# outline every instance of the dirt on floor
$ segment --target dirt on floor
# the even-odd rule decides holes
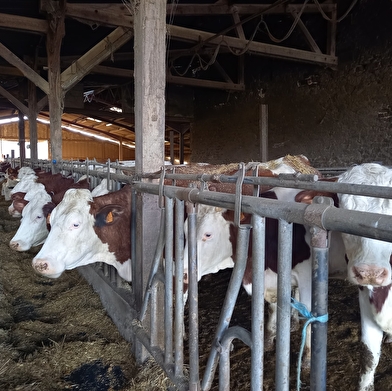
[[[131,355],[130,345],[122,337],[104,309],[98,296],[76,270],[68,271],[56,280],[39,276],[32,270],[31,261],[40,248],[20,253],[10,249],[8,244],[19,226],[19,220],[10,216],[7,209],[10,203],[1,196],[0,203],[0,390],[46,391],[63,390],[94,391],[123,390],[131,391],[160,390],[161,384],[165,385],[169,382],[161,370],[150,362],[139,368]]]
[[[58,279],[49,279],[36,275],[31,266],[31,261],[38,249],[20,253],[11,250],[8,244],[19,225],[19,220],[10,217],[7,210],[10,202],[0,198],[0,390],[47,391],[58,390],[103,391],[115,390],[128,391],[155,391],[166,390],[172,385],[163,372],[151,361],[138,367],[131,355],[129,343],[122,338],[103,307],[98,296],[76,270],[66,272]],[[328,358],[327,391],[355,391],[358,379],[359,358],[360,321],[356,288],[343,281],[331,280],[329,286]],[[200,375],[204,371],[231,272],[227,270],[203,278],[199,284],[199,325]],[[250,390],[250,349],[242,343],[235,340],[231,354],[231,391]],[[383,344],[380,364],[377,369],[375,387],[376,391],[390,391],[392,382],[392,344]],[[251,298],[241,289],[231,323],[250,329]],[[264,368],[264,391],[274,391],[276,361],[274,351],[265,353]],[[292,333],[291,349],[290,390],[296,390],[297,361],[301,338],[301,330]],[[310,390],[308,373],[301,371],[302,390]],[[218,381],[216,376],[211,390],[218,391]]]

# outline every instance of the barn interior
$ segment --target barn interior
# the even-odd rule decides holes
[[[372,159],[389,164],[388,136],[386,131],[389,126],[388,73],[390,2],[350,1],[301,1],[251,2],[211,1],[193,2],[189,0],[167,2],[165,158],[173,163],[194,162],[222,163],[276,158],[286,154],[304,153],[316,165],[346,165]],[[81,159],[85,158],[135,160],[134,81],[134,39],[132,34],[115,36],[113,32],[117,27],[132,28],[133,2],[109,1],[66,1],[64,34],[61,40],[60,66],[63,76],[70,72],[76,75],[66,92],[62,118],[64,159]],[[28,110],[36,105],[39,140],[50,140],[48,102],[39,80],[48,78],[47,19],[53,8],[50,1],[5,1],[0,4],[0,27],[2,31],[0,46],[0,114],[3,121],[22,114],[27,118]],[[18,127],[16,122],[0,125],[1,139],[18,141]],[[264,113],[269,129],[261,130],[261,105],[269,109]],[[369,146],[368,135],[376,127],[377,136]],[[25,143],[29,146],[29,124],[26,120]]]
[[[389,0],[285,1],[178,0],[168,1],[166,13],[166,68],[164,157],[174,163],[207,162],[214,164],[270,160],[287,155],[305,154],[314,167],[337,168],[370,161],[391,165],[391,29],[392,4]],[[3,0],[0,5],[0,110],[0,139],[15,141],[26,153],[31,143],[31,125],[37,117],[37,141],[52,141],[47,83],[50,65],[50,22],[56,21],[56,8],[65,4],[64,34],[61,38],[60,67],[63,81],[67,83],[62,117],[62,159],[135,160],[136,128],[135,120],[134,39],[132,32],[132,17],[137,1]],[[338,294],[330,300],[340,306],[333,347],[338,350],[333,355],[331,370],[338,386],[332,384],[330,389],[354,390],[359,362],[349,354],[358,346],[358,313],[350,288],[342,301],[339,295],[347,286],[336,284]],[[152,224],[144,224],[149,252],[153,253],[156,232],[146,232],[159,220],[156,214]],[[386,363],[377,384],[389,384],[390,372]],[[349,313],[351,323],[347,326],[340,321],[340,315]],[[341,354],[340,342],[349,338],[350,346]],[[241,376],[233,375],[238,389],[242,389]],[[213,328],[203,331],[206,341],[214,332]],[[250,299],[242,294],[244,306],[249,307]],[[23,117],[25,121],[6,123],[10,119]],[[47,146],[47,157],[51,159],[51,149]],[[243,373],[241,357],[238,373]],[[335,371],[344,365],[346,372]],[[147,253],[142,260],[153,258]],[[348,361],[352,370],[347,374]],[[239,312],[236,321],[244,316]],[[205,319],[211,314],[207,308]]]

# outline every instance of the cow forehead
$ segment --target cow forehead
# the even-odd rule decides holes
[[[62,201],[54,208],[51,214],[50,219],[51,224],[56,222],[57,219],[61,218],[65,218],[70,215],[79,214],[80,216],[84,215],[89,212],[90,208],[90,204],[92,200],[91,192],[86,189],[69,189],[65,194]]]

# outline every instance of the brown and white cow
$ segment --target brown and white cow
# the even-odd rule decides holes
[[[97,197],[93,197],[90,191],[85,189],[71,189],[66,192],[63,199],[53,210],[50,215],[50,221],[51,229],[47,238],[41,249],[32,262],[34,270],[45,277],[58,278],[64,271],[96,262],[103,262],[114,266],[123,279],[131,282],[130,239],[131,191],[130,186],[126,185],[121,190]]]
[[[198,280],[205,274],[213,273],[225,268],[233,267],[235,261],[237,229],[234,224],[234,216],[232,211],[199,204],[197,216],[197,234]],[[266,218],[266,227],[265,250],[265,299],[269,304],[270,315],[266,327],[266,348],[272,348],[276,335],[277,285],[278,234],[278,222],[274,219]],[[291,284],[293,289],[298,291],[300,301],[311,309],[311,289],[312,271],[309,227],[293,224],[293,246],[291,276]],[[332,232],[330,236],[331,241],[330,262],[330,273],[336,278],[344,278],[346,269],[343,244],[340,233]],[[260,195],[261,197],[274,199],[287,202],[295,202],[298,194],[302,193],[299,199],[309,202],[308,195],[298,189],[274,188]],[[282,158],[265,164],[269,164],[271,168],[269,172],[265,169],[267,176],[273,176],[282,173],[294,174],[298,173],[298,165],[293,166]],[[250,296],[252,292],[252,246],[250,242],[249,247],[248,260],[242,285]],[[310,362],[310,329],[307,329],[306,347],[303,365],[307,366]],[[186,242],[184,253],[184,274],[188,274],[188,243]],[[306,165],[305,169],[308,173],[312,173],[312,168],[302,155],[301,158]],[[243,216],[242,224],[250,224],[250,215]]]
[[[392,339],[392,275],[391,271],[392,253],[392,243],[348,234],[342,234],[348,260],[348,280],[359,287],[359,302],[361,317],[361,337],[362,347],[359,386],[358,391],[367,391],[374,390],[374,375],[380,358],[383,333],[385,333],[388,339]],[[392,169],[373,163],[367,163],[350,168],[337,179],[341,183],[349,183],[392,187]],[[392,215],[392,199],[386,199],[344,194],[339,194],[340,208],[388,215]]]
[[[13,194],[14,198],[13,207],[17,210],[21,212],[22,216],[20,226],[10,242],[10,246],[13,250],[20,251],[26,251],[35,246],[42,244],[46,239],[49,232],[46,221],[47,216],[44,211],[45,205],[50,204],[50,210],[60,203],[66,191],[71,188],[88,189],[89,185],[88,180],[84,177],[74,184],[73,180],[63,182],[61,177],[54,176],[50,188],[58,192],[49,194],[46,188],[43,184],[36,184],[26,193],[17,193]],[[100,195],[108,193],[107,188],[105,181],[103,188],[100,184],[92,192],[93,196],[100,194]],[[23,198],[15,198],[20,195]],[[63,188],[65,184],[68,188]]]

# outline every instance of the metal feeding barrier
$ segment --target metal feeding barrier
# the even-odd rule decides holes
[[[156,224],[157,240],[155,253],[145,287],[138,281],[136,251],[132,248],[132,284],[127,286],[127,293],[123,294],[124,283],[111,266],[90,268],[101,277],[88,279],[99,293],[102,301],[122,333],[130,339],[134,346],[141,344],[163,369],[178,390],[205,391],[210,389],[215,378],[219,378],[219,390],[230,390],[230,344],[236,338],[250,347],[251,361],[251,391],[263,389],[264,331],[264,283],[265,217],[279,220],[277,324],[275,390],[288,391],[290,380],[290,350],[291,270],[285,266],[291,257],[293,223],[310,226],[313,268],[312,275],[312,308],[308,310],[312,320],[312,340],[310,390],[326,391],[326,368],[328,297],[328,231],[338,231],[392,242],[392,216],[337,209],[330,198],[320,197],[310,205],[257,197],[257,188],[262,185],[324,191],[332,193],[347,193],[386,198],[392,198],[391,188],[317,181],[317,177],[281,175],[275,178],[245,176],[241,164],[236,175],[180,174],[172,173],[169,168],[162,168],[161,172],[145,176],[156,179],[155,183],[145,181],[141,176],[135,176],[129,168],[124,175],[124,166],[118,162],[102,164],[92,161],[78,162],[57,162],[60,172],[79,178],[86,174],[93,188],[103,179],[107,179],[110,191],[115,191],[128,182],[133,189],[131,228],[132,243],[136,243],[136,194],[146,193],[158,197],[161,214],[160,224]],[[198,203],[234,210],[239,230],[235,263],[216,330],[211,342],[209,357],[203,373],[200,375],[198,313],[198,274],[196,228]],[[251,234],[253,245],[253,282],[251,320],[251,331],[230,322],[243,278]],[[183,289],[184,225],[185,217],[188,217],[189,265],[189,285],[188,296],[189,314],[188,357],[184,357],[184,293]],[[236,184],[236,194],[211,191],[196,187],[180,187],[174,185],[179,179],[201,184],[209,181]],[[25,165],[51,170],[52,161],[25,161]],[[127,304],[128,312],[113,310],[114,297],[119,297]],[[242,184],[252,184],[256,190],[253,196],[241,194]],[[252,214],[251,225],[241,225],[238,217],[242,213]],[[163,340],[158,337],[163,325],[165,331]],[[159,303],[162,298],[160,287],[163,287],[163,310]],[[106,282],[112,289],[99,289]],[[189,363],[188,371],[184,371],[184,361]],[[140,350],[133,348],[137,359]],[[136,296],[143,298],[137,305]],[[12,163],[15,167],[19,162],[15,159]]]

